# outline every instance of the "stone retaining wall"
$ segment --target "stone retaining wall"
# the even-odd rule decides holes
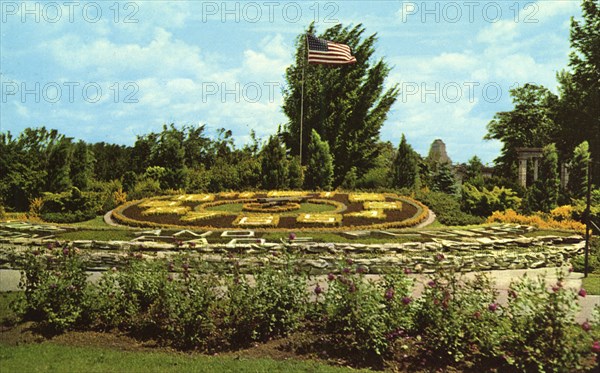
[[[244,273],[266,263],[283,264],[282,254],[291,253],[295,261],[315,275],[336,270],[343,258],[352,258],[355,264],[363,266],[368,273],[376,274],[408,269],[417,272],[429,273],[440,267],[453,267],[457,270],[467,272],[472,271],[553,267],[563,266],[574,256],[583,252],[584,242],[581,236],[560,237],[556,236],[522,237],[495,239],[476,239],[468,241],[456,241],[437,239],[427,242],[389,243],[385,244],[319,243],[302,242],[298,243],[228,244],[207,244],[191,248],[187,245],[159,242],[91,241],[87,240],[67,242],[59,242],[53,239],[34,239],[30,238],[0,239],[0,268],[14,268],[14,258],[22,257],[27,250],[33,250],[52,244],[60,246],[64,244],[81,250],[90,270],[102,270],[118,266],[135,253],[140,258],[171,258],[187,253],[193,265],[206,265],[210,268],[228,269],[237,262]]]

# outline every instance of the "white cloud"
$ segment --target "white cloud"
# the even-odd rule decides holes
[[[491,24],[479,32],[476,38],[478,42],[490,44],[494,45],[502,43],[506,43],[511,41],[518,37],[519,33],[518,28],[518,23],[516,23],[512,20],[501,20]]]

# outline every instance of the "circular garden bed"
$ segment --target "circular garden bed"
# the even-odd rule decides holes
[[[287,191],[272,191],[270,192],[232,192],[213,194],[186,194],[155,197],[142,200],[129,202],[116,208],[113,213],[113,218],[123,224],[142,227],[178,227],[216,229],[323,230],[379,229],[411,227],[418,224],[427,218],[428,210],[423,204],[408,197],[387,193],[354,193]]]

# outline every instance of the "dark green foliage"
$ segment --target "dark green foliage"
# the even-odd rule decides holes
[[[380,130],[399,92],[396,85],[384,91],[385,80],[391,68],[382,59],[374,61],[376,34],[364,37],[365,29],[359,24],[353,27],[334,26],[326,30],[319,37],[349,45],[358,63],[348,66],[334,67],[306,64],[305,32],[298,36],[296,44],[296,60],[286,71],[287,87],[284,91],[284,102],[283,109],[289,120],[285,128],[286,132],[285,142],[294,154],[299,154],[301,84],[304,67],[304,107],[302,153],[304,163],[308,161],[309,152],[308,148],[312,131],[315,130],[329,145],[334,162],[335,174],[335,186],[339,185],[352,166],[356,167],[360,177],[371,168],[376,157]],[[315,28],[312,24],[306,32],[316,34]]]
[[[455,194],[457,189],[457,183],[454,175],[448,163],[440,163],[437,167],[437,171],[434,173],[431,181],[432,185],[432,190],[442,192],[448,194]]]
[[[560,125],[560,131],[555,141],[562,155],[569,155],[576,146],[584,141],[588,141],[592,159],[596,161],[600,160],[600,104],[600,90],[598,86],[600,79],[600,28],[600,4],[593,0],[585,0],[581,2],[582,14],[581,19],[571,18],[570,38],[571,52],[569,56],[569,71],[564,71],[558,74],[560,98],[560,112],[557,120]],[[597,181],[600,177],[600,162],[594,162],[592,174]]]
[[[41,211],[41,218],[47,221],[59,223],[70,223],[92,219],[99,213],[103,212],[103,207],[108,197],[103,192],[83,192],[73,186],[69,191],[55,194],[53,193],[45,193],[43,199],[43,205]]]
[[[569,178],[567,187],[571,197],[575,199],[581,199],[585,197],[587,192],[588,176],[588,166],[590,159],[590,155],[588,142],[584,141],[574,149],[569,172]]]
[[[415,187],[418,181],[418,165],[419,157],[409,144],[407,142],[403,133],[402,136],[391,171],[391,186],[395,188],[411,188]]]
[[[293,156],[289,162],[288,172],[289,182],[289,188],[294,189],[301,189],[304,183],[304,172],[302,166],[300,162],[299,157]]]
[[[462,198],[461,207],[463,211],[479,216],[486,217],[491,215],[495,211],[503,211],[507,209],[517,210],[521,204],[521,200],[513,190],[502,187],[495,187],[490,190],[485,187],[478,188],[468,183],[464,183],[462,187]]]
[[[468,183],[478,188],[484,187],[485,182],[483,175],[483,168],[484,166],[481,160],[478,156],[473,156],[467,163],[464,170],[465,172],[463,183]]]
[[[129,192],[128,197],[129,200],[137,200],[154,196],[160,195],[162,191],[160,187],[160,183],[153,179],[148,178],[144,178],[139,181],[134,185],[133,189]]]
[[[49,249],[39,249],[28,251],[21,263],[23,270],[21,277],[20,285],[25,291],[25,297],[14,305],[16,311],[28,319],[39,321],[53,332],[61,332],[71,328],[80,321],[86,307],[84,300],[86,290],[88,286],[87,277],[84,266],[74,249],[66,247],[53,247]]]
[[[87,190],[89,187],[94,175],[94,165],[95,161],[93,152],[87,144],[81,140],[72,146],[74,147],[70,168],[70,178],[74,186],[82,190]]]
[[[357,171],[356,167],[351,167],[350,169],[344,178],[341,185],[340,185],[342,189],[349,190],[353,190],[356,188],[358,179],[357,175]]]
[[[460,225],[480,224],[485,220],[481,218],[464,212],[460,208],[460,202],[458,197],[441,192],[437,192],[433,191],[429,192],[420,191],[416,197],[427,206],[435,213],[437,218],[442,224],[451,226]]]
[[[286,189],[288,185],[288,162],[285,148],[281,142],[278,135],[274,135],[269,138],[263,150],[261,156],[262,161],[261,166],[263,179],[262,180],[262,185],[263,189],[271,190],[278,189]]]
[[[333,181],[333,164],[332,157],[329,150],[329,146],[327,142],[323,140],[315,130],[312,131],[308,148],[308,156],[307,167],[305,175],[305,187],[310,190],[327,190],[331,189]]]
[[[542,147],[552,142],[557,132],[557,126],[555,122],[557,107],[558,97],[544,87],[530,84],[510,90],[515,108],[508,112],[500,112],[495,115],[493,120],[487,125],[488,133],[484,139],[496,139],[503,142],[502,155],[495,160],[497,172],[502,176],[516,180],[517,147]]]
[[[526,197],[526,204],[525,208],[529,211],[537,211],[548,212],[557,206],[559,186],[560,182],[558,172],[558,158],[555,145],[551,144],[543,148],[543,153],[539,168],[538,180],[534,184],[528,191]]]

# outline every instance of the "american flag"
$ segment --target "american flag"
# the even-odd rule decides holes
[[[356,63],[356,58],[351,53],[350,47],[344,44],[337,43],[318,38],[309,34],[307,35],[308,51],[308,62],[312,64],[343,65]]]

